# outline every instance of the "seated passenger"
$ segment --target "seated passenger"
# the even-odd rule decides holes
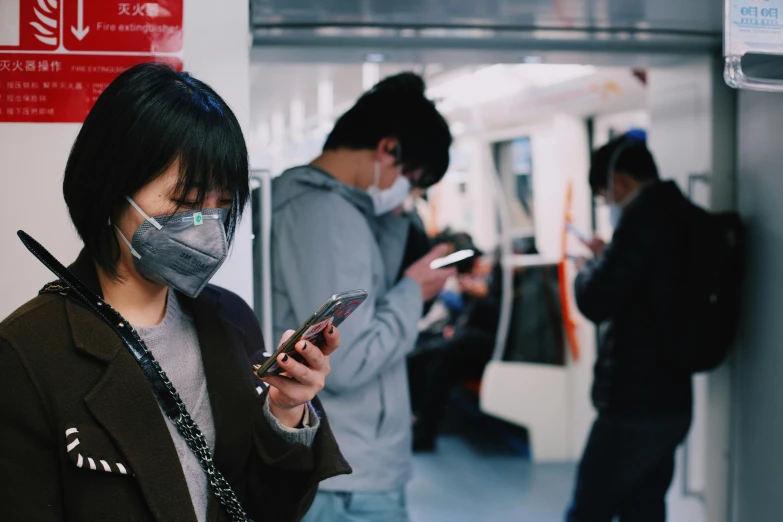
[[[115,328],[136,331],[180,395],[176,399],[163,384],[153,393],[150,380],[162,383],[153,364],[145,373],[114,330],[70,291],[54,285],[0,323],[0,442],[0,510],[3,520],[164,521],[247,520],[298,520],[307,510],[322,479],[350,472],[315,396],[329,372],[329,354],[337,348],[339,339],[336,329],[319,348],[297,344],[308,365],[281,356],[278,361],[290,377],[265,378],[268,388],[255,376],[253,366],[265,360],[262,334],[252,310],[235,293],[207,284],[226,256],[249,193],[247,150],[239,125],[228,105],[205,83],[160,64],[143,64],[126,71],[107,87],[86,119],[70,152],[62,189],[74,225],[85,245],[70,270],[94,295],[89,306],[106,308],[101,298],[125,318]],[[204,438],[196,436],[186,414],[197,424]],[[225,480],[216,482],[211,461]]]
[[[445,307],[451,311],[451,318],[446,324],[439,335],[431,332],[422,336],[416,351],[408,359],[409,381],[412,408],[415,416],[413,446],[415,451],[434,451],[436,439],[450,393],[455,385],[466,380],[480,379],[486,365],[491,359],[494,351],[500,310],[501,278],[499,262],[489,263],[477,257],[462,262],[459,267],[458,287],[461,303],[457,304],[453,297],[440,296],[447,303]],[[453,235],[451,240],[455,250],[472,249],[481,254],[467,234]],[[440,236],[440,240],[451,241],[448,237]]]

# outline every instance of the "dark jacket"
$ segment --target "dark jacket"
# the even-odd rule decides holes
[[[464,296],[466,304],[462,320],[457,322],[457,328],[463,327],[477,330],[496,337],[499,320],[502,295],[502,268],[499,263],[495,263],[488,281],[488,292],[486,296],[479,298]]]
[[[414,212],[407,212],[403,214],[409,221],[409,229],[403,258],[397,278],[397,281],[401,280],[409,267],[430,252],[431,249],[435,246],[433,241],[427,234],[419,216]]]
[[[687,201],[673,182],[661,182],[644,189],[624,212],[611,242],[601,256],[592,262],[578,275],[575,285],[576,300],[581,313],[599,326],[599,347],[594,371],[593,402],[598,410],[625,409],[663,411],[689,411],[691,407],[691,375],[672,368],[664,362],[676,345],[673,335],[673,315],[678,285],[685,269],[685,251],[683,247],[684,211]]]
[[[69,521],[196,521],[185,478],[165,420],[141,370],[113,331],[86,309],[59,294],[38,296],[0,323],[0,511],[2,520]],[[249,516],[256,521],[298,521],[309,508],[320,480],[351,471],[341,454],[318,402],[313,402],[322,420],[313,447],[289,446],[272,429],[262,412],[265,393],[259,396],[251,365],[263,361],[264,341],[253,312],[238,296],[217,287],[207,287],[198,299],[178,298],[195,319],[215,424],[216,438],[214,457],[216,465],[232,485]],[[95,292],[101,292],[91,258],[83,252],[70,270]],[[214,495],[209,502],[209,521],[229,520]],[[66,450],[75,437],[79,439],[78,452]],[[79,432],[66,437],[66,431],[75,428]]]

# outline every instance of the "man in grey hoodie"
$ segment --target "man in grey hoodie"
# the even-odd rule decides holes
[[[410,222],[397,214],[412,186],[427,188],[441,179],[448,168],[451,137],[446,121],[425,96],[423,80],[410,72],[384,79],[364,95],[338,120],[324,147],[324,152],[309,165],[290,169],[273,182],[272,278],[275,336],[307,319],[323,301],[336,292],[364,288],[370,297],[341,327],[341,348],[331,359],[332,370],[319,397],[323,401],[339,445],[354,471],[350,476],[336,477],[324,482],[307,517],[306,522],[398,522],[407,520],[404,487],[411,474],[411,423],[405,357],[413,349],[424,302],[435,298],[454,269],[430,270],[431,261],[447,252],[440,246],[413,264],[399,277]]]

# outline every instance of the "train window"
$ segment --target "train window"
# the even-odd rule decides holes
[[[531,141],[529,137],[521,137],[493,144],[497,173],[501,180],[511,212],[513,235],[517,237],[530,237],[534,235],[534,223],[532,169],[532,156]]]

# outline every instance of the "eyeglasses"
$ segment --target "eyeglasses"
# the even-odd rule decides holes
[[[433,175],[421,169],[418,169],[412,172],[406,173],[411,183],[412,187],[425,190],[431,187],[440,181],[440,179]]]

